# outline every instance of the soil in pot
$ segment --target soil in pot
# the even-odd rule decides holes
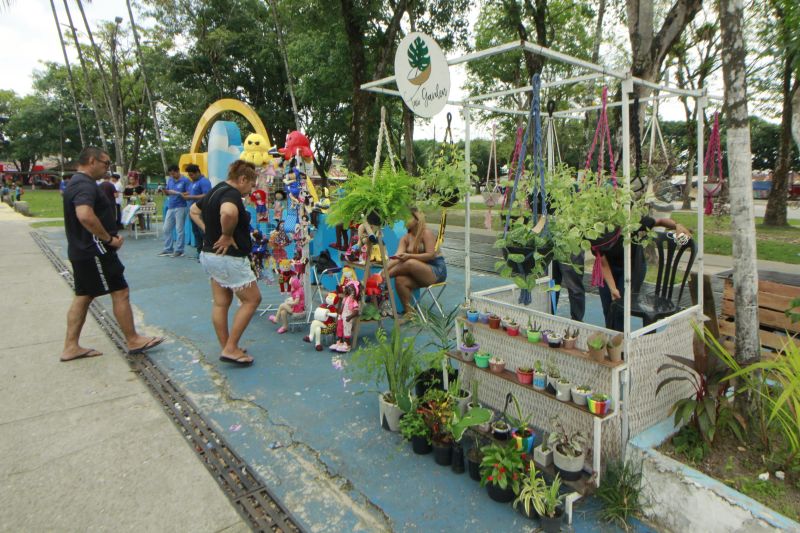
[[[491,426],[492,433],[494,438],[498,440],[508,440],[511,432],[511,428],[506,425],[504,429],[499,429],[494,425]]]
[[[453,445],[452,452],[451,463],[451,468],[453,472],[459,474],[464,473],[465,469],[464,462],[464,451],[461,445],[457,443]]]
[[[505,490],[496,485],[492,482],[486,484],[488,494],[492,500],[502,503],[508,503],[512,501],[515,496],[513,490],[509,484]]]
[[[431,445],[425,437],[417,436],[412,436],[411,441],[412,449],[415,454],[421,455],[425,455],[431,453],[432,449]]]
[[[450,466],[452,462],[452,443],[443,443],[433,442],[434,459],[436,463],[442,466]]]
[[[561,527],[563,516],[563,509],[557,507],[556,512],[554,517],[550,517],[544,516],[540,517],[540,523],[544,532],[549,533],[557,533],[561,531]]]

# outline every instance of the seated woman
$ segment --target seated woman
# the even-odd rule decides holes
[[[612,308],[612,302],[623,298],[624,276],[624,240],[618,232],[615,237],[603,243],[593,247],[599,257],[603,281],[599,288],[599,293],[605,320],[605,327],[618,331],[623,331],[623,317],[621,312],[615,312]],[[645,232],[657,226],[674,231],[677,235],[684,234],[691,239],[692,234],[689,229],[669,218],[656,219],[646,216],[641,219],[641,226],[634,237],[640,237]],[[635,289],[641,285],[645,277],[647,266],[642,245],[631,243],[632,287]]]
[[[447,269],[444,259],[435,248],[436,236],[426,225],[424,213],[413,206],[411,210],[412,216],[406,223],[407,233],[400,241],[394,257],[388,264],[388,275],[395,280],[396,291],[407,316],[411,311],[411,296],[413,290],[444,281],[447,276]]]

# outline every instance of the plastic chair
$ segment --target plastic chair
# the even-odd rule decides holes
[[[642,318],[644,327],[660,319],[674,314],[680,310],[680,301],[694,261],[697,253],[695,241],[690,238],[684,241],[672,232],[664,232],[658,234],[655,241],[658,257],[658,272],[654,293],[644,293],[640,291],[640,287],[634,287],[631,296],[631,315]],[[683,270],[683,275],[677,297],[673,300],[673,292],[677,274],[681,268],[680,261],[683,255],[688,249],[690,254]],[[611,311],[623,312],[623,299],[612,302]]]
[[[139,235],[154,235],[158,238],[157,208],[155,202],[150,202],[141,206],[140,206],[132,222],[134,233],[134,237],[138,240]],[[139,222],[143,220],[144,229],[139,229]]]

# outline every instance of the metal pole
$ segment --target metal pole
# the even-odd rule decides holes
[[[699,315],[703,317],[703,302],[704,294],[703,290],[704,260],[704,168],[704,110],[708,103],[706,95],[696,99],[697,113],[697,197],[696,204],[697,214],[697,233],[695,237],[697,246],[697,257],[696,262],[698,274],[697,287],[698,303],[700,307]],[[708,88],[704,87],[702,92],[705,94]]]
[[[470,206],[471,186],[471,151],[470,128],[470,112],[469,107],[462,107],[465,124],[465,191],[465,201],[466,205],[465,212],[465,248],[466,252],[465,259],[465,295],[466,299],[470,299],[471,287],[471,261],[470,257],[471,247],[470,235],[471,221],[471,210]]]
[[[71,94],[81,142],[81,147],[84,148],[86,144],[79,108],[77,101],[77,94],[72,71],[67,53],[65,44],[55,6],[54,0],[50,0],[51,7],[57,30],[65,62],[66,69],[68,73]],[[63,164],[63,146],[62,148],[62,166]]]
[[[145,92],[148,100],[154,126],[154,128],[162,162],[163,170],[165,177],[167,174],[167,165],[160,128],[158,120],[145,69],[143,55],[141,51],[140,42],[133,15],[130,0],[126,0],[127,7],[136,48],[137,57],[142,75]]]
[[[626,190],[630,190],[630,116],[629,95],[633,90],[633,83],[630,78],[622,81],[622,100],[621,104],[622,124],[622,158],[624,185]],[[631,331],[631,317],[630,313],[631,299],[631,245],[626,234],[624,248],[624,333],[625,359],[628,360]],[[630,217],[631,205],[627,202],[625,207],[626,215]]]

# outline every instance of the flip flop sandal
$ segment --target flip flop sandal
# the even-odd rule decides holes
[[[75,360],[86,358],[101,356],[104,354],[94,349],[90,349],[75,356],[66,359],[62,357],[60,359],[61,362],[69,362]]]
[[[240,366],[250,366],[254,363],[254,359],[247,360],[245,359],[236,359],[228,357],[221,355],[219,358],[220,361]]]
[[[164,342],[165,338],[163,337],[152,337],[146,344],[141,347],[129,350],[127,355],[133,355],[145,353],[148,350],[154,348]]]

